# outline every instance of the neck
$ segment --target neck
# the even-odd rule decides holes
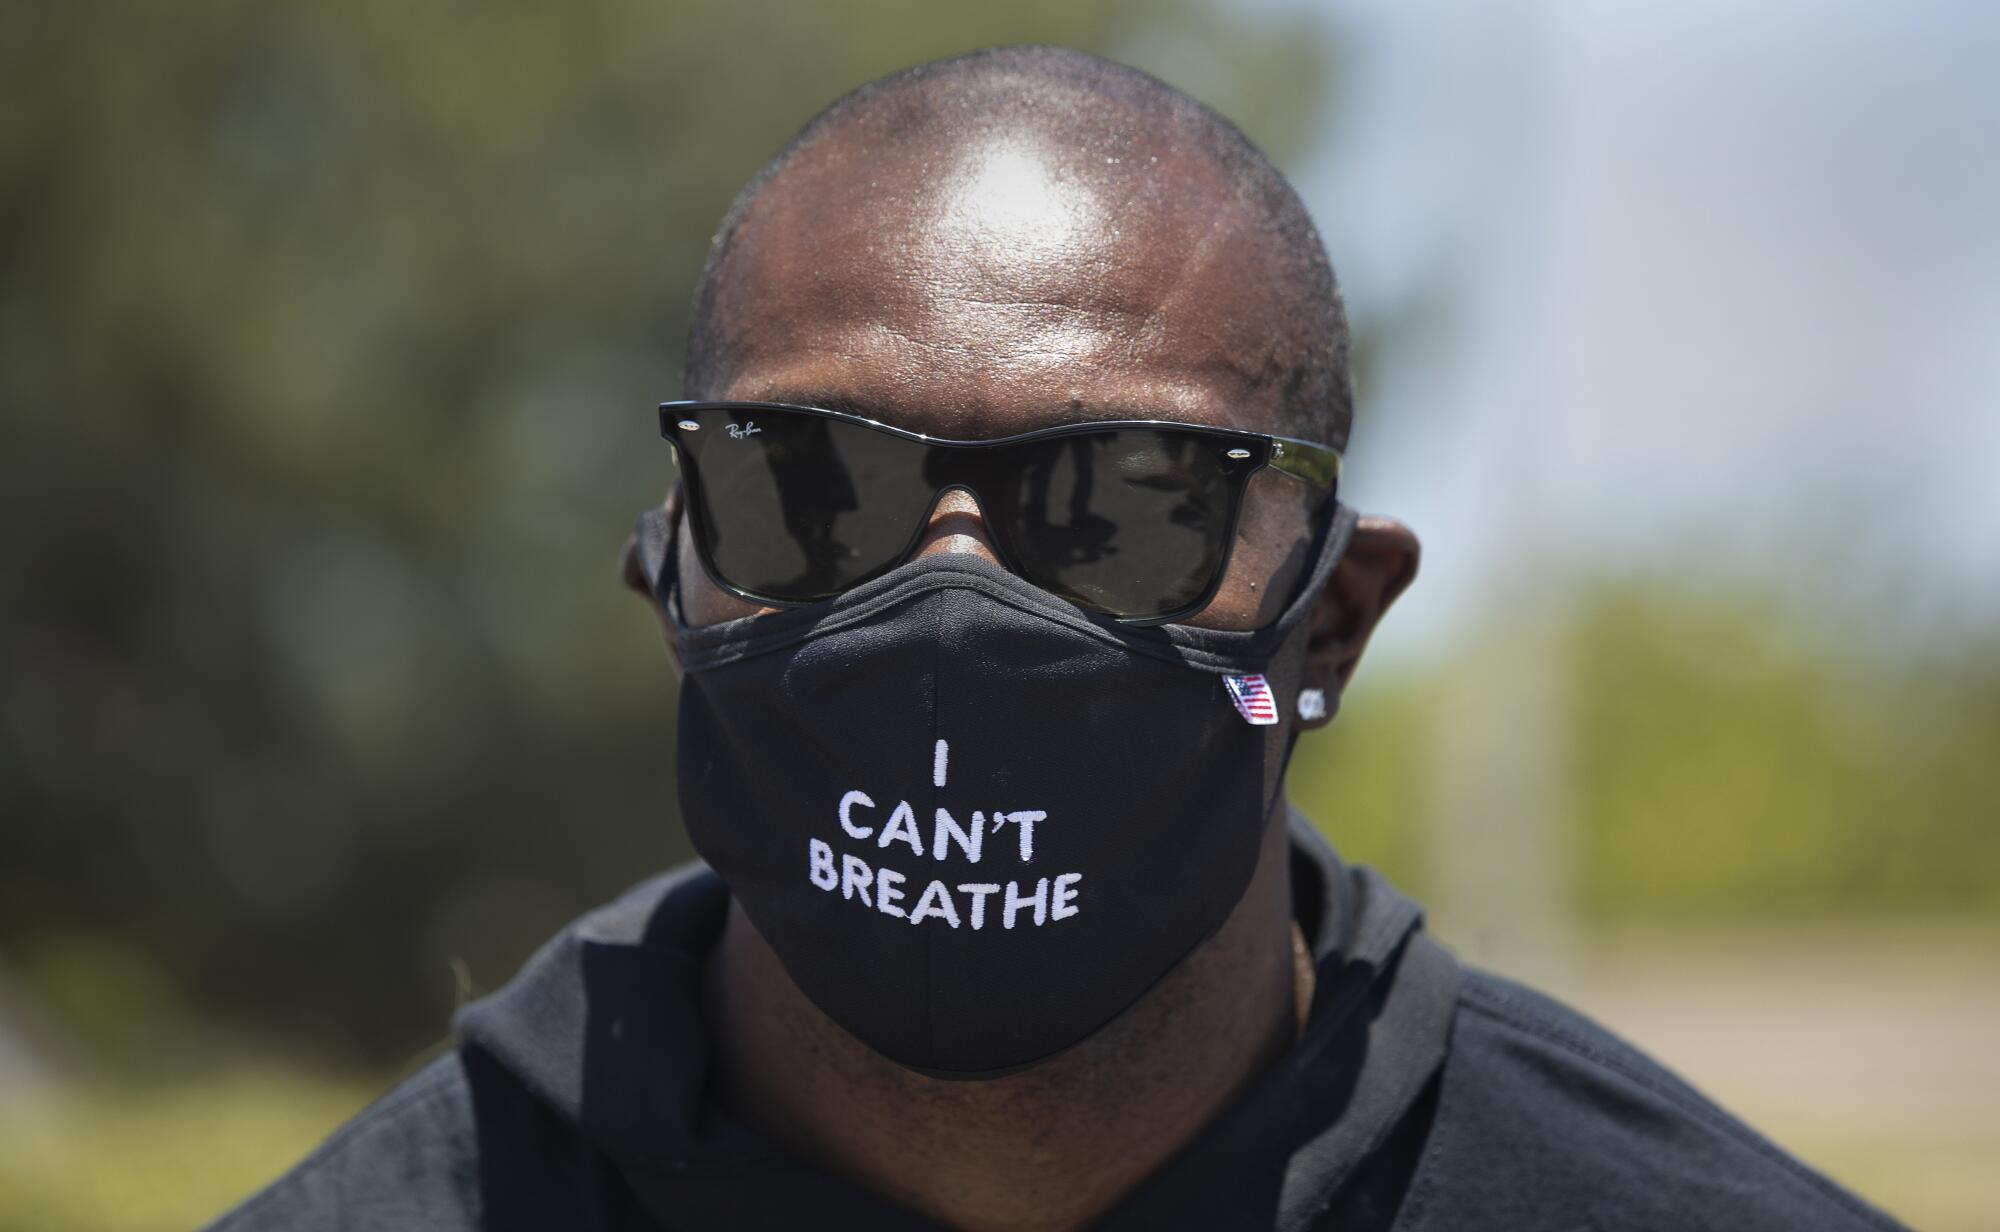
[[[969,1231],[1079,1228],[1090,1224],[1192,1139],[1256,1073],[1292,1044],[1310,994],[1311,963],[1296,963],[1283,802],[1269,824],[1253,881],[1224,925],[1124,1014],[1075,1048],[1019,1074],[993,1080],[946,1081],[915,1074],[872,1052],[832,1023],[802,994],[737,903],[709,963],[706,997],[720,1102],[748,1124],[822,1166],[940,1222]]]

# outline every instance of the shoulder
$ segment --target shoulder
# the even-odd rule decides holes
[[[209,1232],[249,1232],[266,1229],[435,1229],[445,1232],[479,1227],[476,1135],[471,1084],[457,1050],[430,1063],[355,1116],[289,1172],[211,1224]]]
[[[1398,1227],[1405,1229],[1571,1225],[1610,1229],[1684,1228],[1893,1230],[1900,1225],[1775,1146],[1643,1053],[1569,1007],[1522,985],[1486,973],[1469,970],[1462,983],[1434,1126]]]
[[[480,1049],[462,1046],[433,1061],[345,1124],[294,1168],[212,1224],[207,1232],[451,1232],[533,1228],[620,1229],[649,1226],[613,1164]]]

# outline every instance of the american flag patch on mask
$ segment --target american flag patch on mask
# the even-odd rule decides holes
[[[1278,711],[1274,695],[1264,676],[1258,674],[1246,676],[1225,676],[1224,681],[1236,709],[1248,723],[1259,726],[1274,725],[1278,722]]]

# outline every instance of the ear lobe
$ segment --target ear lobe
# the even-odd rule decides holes
[[[1324,717],[1299,722],[1306,730],[1326,725],[1338,708],[1338,699],[1351,678],[1369,638],[1387,610],[1417,576],[1421,547],[1414,533],[1400,522],[1384,517],[1362,516],[1345,553],[1320,595],[1310,617],[1304,671],[1304,687],[1324,689],[1330,700]]]
[[[619,569],[622,585],[643,597],[651,598],[650,587],[643,568],[637,532],[628,536],[621,552]]]

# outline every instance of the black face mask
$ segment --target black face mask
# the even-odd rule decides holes
[[[1133,629],[1090,615],[988,562],[959,553],[923,557],[821,605],[691,629],[679,619],[671,529],[657,510],[639,523],[646,568],[680,645],[679,798],[693,845],[727,884],[800,989],[837,1025],[902,1066],[945,1078],[993,1077],[1024,1068],[1082,1041],[1121,1013],[1221,926],[1248,886],[1282,782],[1304,648],[1302,624],[1354,532],[1354,513],[1334,504],[1311,570],[1281,618],[1262,631],[1226,632],[1171,625]]]

